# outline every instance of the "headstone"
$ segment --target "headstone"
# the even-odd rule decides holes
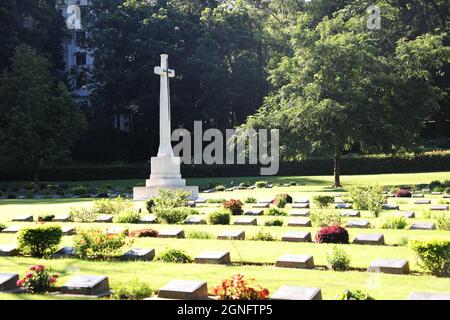
[[[153,224],[157,223],[157,217],[154,215],[146,215],[142,217],[139,222],[141,224]]]
[[[360,211],[352,210],[348,211],[345,211],[340,214],[344,217],[360,217],[361,215],[360,216]]]
[[[208,190],[204,190],[203,193],[209,193],[207,194],[211,193],[214,193],[215,191],[215,189],[206,189]]]
[[[17,233],[23,228],[19,226],[11,226],[7,228],[2,230],[2,233]]]
[[[185,234],[183,229],[168,229],[166,230],[160,231],[158,235],[158,238],[185,238]]]
[[[257,225],[257,219],[253,217],[240,217],[242,218],[238,218],[234,221],[234,225]]]
[[[61,293],[66,294],[76,295],[99,296],[97,297],[104,296],[112,294],[109,287],[109,280],[107,276],[85,275],[80,275],[74,277],[71,279],[61,287]]]
[[[55,259],[68,258],[74,258],[75,256],[75,248],[73,247],[63,247],[50,256]]]
[[[409,296],[409,300],[450,300],[450,292],[449,294],[441,293],[434,293],[416,292],[412,292]]]
[[[322,300],[321,289],[315,288],[309,288],[294,286],[283,286],[277,290],[271,297],[272,300]]]
[[[19,275],[17,274],[10,274],[0,273],[0,292],[12,292],[20,290],[16,283],[19,279]]]
[[[428,193],[431,191],[429,188],[424,188],[420,191]]]
[[[399,210],[399,205],[393,204],[384,204],[382,208],[384,209],[382,210]]]
[[[370,227],[370,222],[367,220],[350,220],[352,221],[348,221],[346,225],[347,228],[362,228],[366,229]]]
[[[244,231],[236,230],[233,230],[229,231],[225,231],[220,233],[217,237],[218,240],[244,240],[245,238],[245,233]]]
[[[207,199],[201,198],[197,199],[193,202],[197,204],[202,204],[206,203]]]
[[[273,185],[271,184],[269,184],[264,187],[268,189],[274,188],[273,187]]]
[[[427,222],[416,222],[411,225],[409,229],[412,230],[436,230],[436,225],[435,223]]]
[[[410,272],[409,267],[409,262],[406,260],[389,260],[377,259],[372,262],[368,269],[369,272],[377,272],[393,274],[407,274]]]
[[[422,205],[431,204],[431,200],[427,199],[420,199],[422,200],[417,200],[413,203],[416,205]]]
[[[288,254],[283,256],[278,259],[275,266],[277,267],[286,268],[312,269],[314,268],[314,261],[313,256],[309,255],[292,255]]]
[[[246,211],[245,211],[244,215],[256,216],[260,216],[264,214],[264,210],[248,210]]]
[[[257,203],[253,205],[253,208],[269,208],[270,206],[270,204],[268,203]]]
[[[335,208],[338,209],[351,209],[352,207],[352,205],[348,203],[339,203],[335,205]]]
[[[96,223],[112,223],[113,219],[113,216],[111,215],[101,214],[103,215],[98,215],[94,221]]]
[[[62,227],[62,229],[63,235],[68,236],[75,235],[76,233],[76,229],[73,227],[65,226],[67,227]]]
[[[19,216],[15,217],[10,221],[17,222],[33,222],[33,215],[21,215]]]
[[[415,213],[411,211],[406,211],[402,212],[398,212],[394,214],[397,216],[401,216],[407,219],[410,219],[415,218]]]
[[[195,257],[195,263],[202,264],[229,264],[231,263],[230,254],[228,251],[218,252],[204,251],[199,255]]]
[[[256,186],[252,185],[254,186],[250,186],[245,189],[252,190],[256,189]]]
[[[56,222],[69,222],[70,220],[70,215],[68,214],[62,214],[60,215],[56,215],[54,219],[51,221]]]
[[[289,232],[285,233],[282,237],[282,241],[293,242],[310,242],[312,241],[311,234],[310,232],[304,232],[292,231],[294,232]]]
[[[192,225],[206,224],[206,221],[200,216],[196,215],[188,217],[185,221],[185,224],[194,224]]]
[[[440,195],[443,193],[439,192],[431,192],[432,195]]]
[[[337,198],[335,197],[334,203],[337,204],[342,204],[346,202],[341,198]]]
[[[151,261],[154,259],[155,255],[155,250],[153,249],[131,249],[124,254],[122,258],[125,260],[142,261]]]
[[[294,203],[292,207],[292,208],[297,209],[306,209],[310,208],[310,204],[308,203]]]
[[[17,256],[18,254],[17,246],[15,245],[0,245],[0,256],[9,256],[9,257],[13,256]]]
[[[308,210],[293,210],[295,211],[291,211],[290,214],[291,216],[295,216],[308,217],[310,216],[310,211]]]
[[[310,227],[312,226],[311,221],[310,219],[293,219],[289,221],[288,222],[288,226],[293,227]]]
[[[202,281],[180,280],[174,280],[169,283],[160,289],[158,295],[159,298],[171,299],[192,300],[201,300],[208,299],[207,283]]]
[[[384,235],[380,234],[358,234],[353,241],[354,244],[369,245],[383,245],[385,244]]]
[[[450,198],[450,194],[447,194],[442,197],[447,199]]]
[[[300,199],[295,199],[294,202],[294,204],[301,203],[310,203],[310,200],[306,198],[298,198]]]
[[[271,204],[273,201],[273,199],[262,199],[264,200],[260,200],[259,199],[258,204]]]
[[[225,191],[230,192],[234,191],[236,189],[233,187],[231,188],[226,188]]]
[[[196,205],[195,201],[188,201],[188,207],[195,208],[197,204]]]
[[[413,194],[412,197],[415,198],[424,198],[424,194],[422,193],[420,194]]]
[[[449,210],[449,206],[447,205],[434,205],[436,206],[432,206],[431,205],[430,210],[435,211],[447,211]]]

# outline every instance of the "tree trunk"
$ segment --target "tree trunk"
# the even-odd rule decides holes
[[[35,188],[38,192],[40,190],[39,183],[40,172],[42,167],[42,161],[41,159],[36,161],[34,173],[34,180]]]
[[[334,183],[333,188],[341,188],[342,186],[340,181],[341,161],[341,152],[340,147],[337,143],[335,147],[334,167]]]

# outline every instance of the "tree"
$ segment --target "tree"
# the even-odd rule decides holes
[[[4,72],[0,80],[0,142],[0,163],[6,166],[17,167],[32,167],[34,171],[34,181],[38,184],[40,171],[45,164],[61,163],[70,159],[70,150],[79,134],[86,126],[86,121],[81,111],[73,102],[65,86],[60,83],[55,84],[49,73],[49,64],[46,59],[39,55],[35,49],[25,45],[19,45],[15,51],[10,68]]]

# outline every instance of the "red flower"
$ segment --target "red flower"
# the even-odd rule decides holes
[[[260,295],[263,299],[267,298],[269,295],[269,291],[266,287],[265,289],[261,290]]]
[[[49,278],[49,282],[52,284],[56,283],[57,279],[56,277],[52,276]]]
[[[33,277],[34,273],[33,272],[29,272],[25,275],[25,279],[26,277],[28,279]]]
[[[20,279],[16,282],[17,286],[22,287],[25,281],[22,279]]]

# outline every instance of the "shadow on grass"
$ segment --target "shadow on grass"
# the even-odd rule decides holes
[[[0,200],[0,206],[3,205],[26,205],[47,204],[58,204],[73,203],[84,202],[93,200],[93,198],[62,198],[54,199],[48,198],[50,199],[4,199]]]

